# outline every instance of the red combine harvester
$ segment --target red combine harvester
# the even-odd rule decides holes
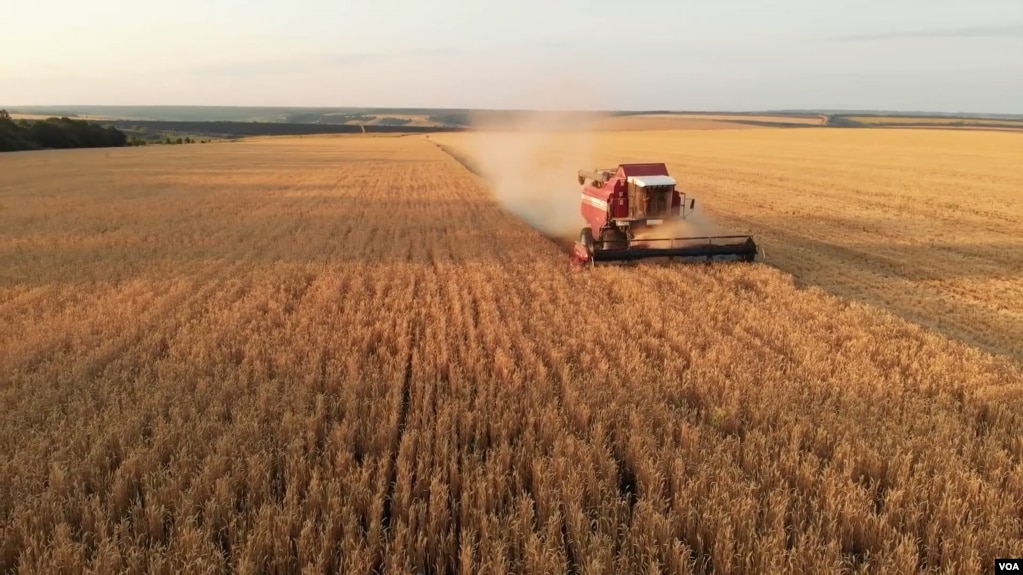
[[[573,247],[572,260],[580,264],[600,262],[624,262],[650,258],[673,258],[702,257],[708,260],[718,257],[733,257],[749,262],[756,260],[757,248],[751,236],[704,236],[672,237],[685,227],[686,215],[694,209],[695,201],[676,189],[676,182],[662,162],[637,164],[622,164],[613,170],[578,171],[578,183],[582,186],[581,213],[588,225],[582,229],[579,240]]]

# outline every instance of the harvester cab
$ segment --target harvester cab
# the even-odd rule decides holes
[[[662,162],[637,164],[621,164],[616,169],[580,170],[578,176],[581,193],[581,214],[587,225],[581,229],[579,241],[573,246],[572,257],[576,263],[625,262],[651,258],[736,258],[750,262],[755,260],[758,249],[751,236],[700,236],[684,233],[688,228],[685,219],[695,208],[695,200],[677,189],[677,183]]]

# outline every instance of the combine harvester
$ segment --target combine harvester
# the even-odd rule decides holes
[[[696,236],[674,237],[678,230],[686,229],[686,215],[694,210],[695,201],[676,189],[676,180],[670,176],[664,163],[644,163],[640,164],[622,164],[613,170],[578,171],[578,183],[582,186],[581,213],[588,225],[582,229],[579,240],[572,248],[572,259],[575,264],[594,264],[598,262],[630,262],[652,258],[728,258],[751,262],[757,257],[757,247],[751,236]]]

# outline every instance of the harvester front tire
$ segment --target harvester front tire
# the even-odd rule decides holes
[[[611,229],[602,231],[602,244],[605,249],[627,249],[629,246],[629,237],[627,233],[617,230],[609,230]]]
[[[587,249],[588,253],[593,254],[595,241],[591,230],[588,226],[581,229],[580,236],[580,243]]]

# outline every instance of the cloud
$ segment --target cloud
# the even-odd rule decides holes
[[[1023,38],[1023,24],[1010,25],[971,27],[964,27],[909,31],[896,31],[868,34],[841,36],[834,39],[840,41],[864,41],[921,38],[941,38],[946,39],[969,38]]]

